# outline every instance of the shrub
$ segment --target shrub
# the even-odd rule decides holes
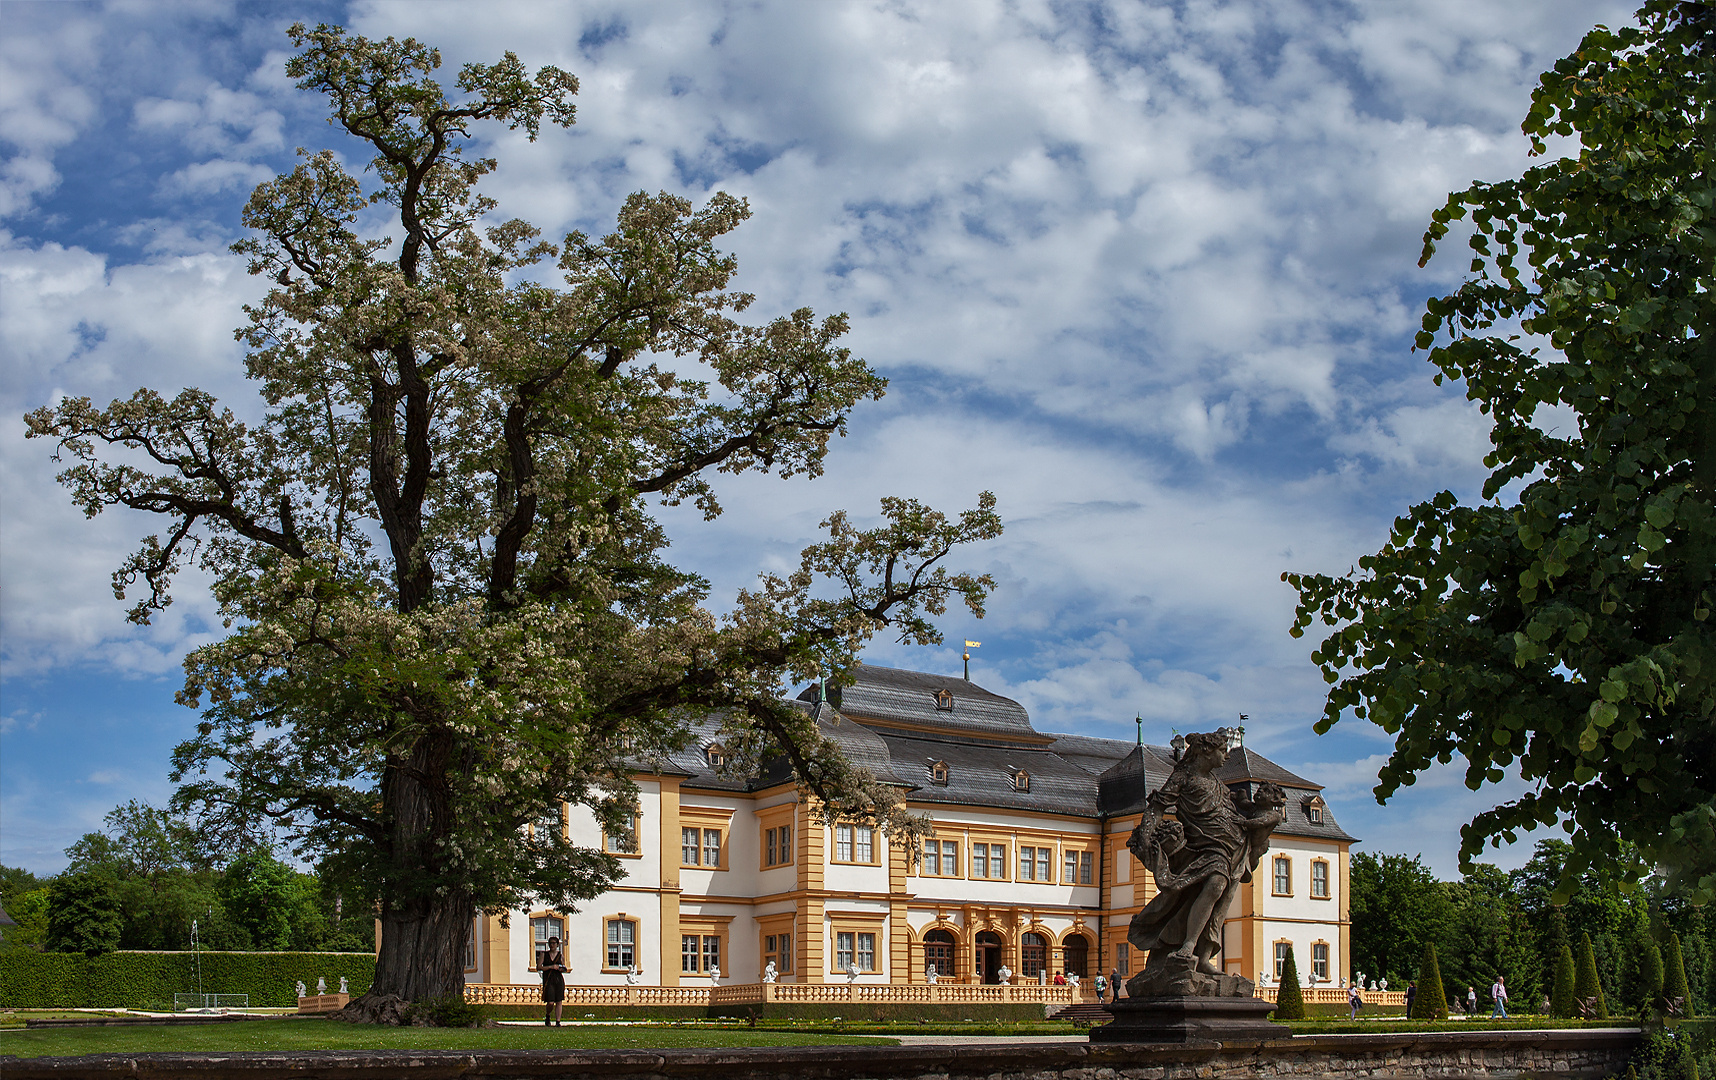
[[[406,1018],[408,1023],[447,1028],[470,1028],[482,1026],[488,1018],[488,1010],[483,1006],[467,1002],[462,994],[450,994],[441,997],[413,1003],[407,1011]]]
[[[1591,1019],[1608,1019],[1609,1014],[1603,989],[1597,973],[1595,958],[1589,933],[1582,933],[1575,969],[1574,996],[1578,1009]]]
[[[1564,942],[1560,947],[1555,969],[1553,987],[1551,995],[1551,1010],[1553,1015],[1559,1018],[1575,1018],[1580,1015],[1575,990],[1575,965],[1571,948]]]
[[[1413,1019],[1444,1020],[1448,1019],[1448,1008],[1437,956],[1434,944],[1426,944],[1418,975],[1418,989],[1412,1012]]]
[[[1306,1015],[1300,982],[1293,951],[1290,947],[1287,952],[1273,1018],[1277,1020],[1289,1020],[1304,1019]]]
[[[13,1008],[131,1007],[153,1001],[171,1001],[174,994],[198,990],[197,956],[189,952],[112,952],[92,959],[76,953],[42,953],[20,950],[0,954],[0,1004]],[[282,1007],[295,1005],[295,982],[302,979],[312,991],[319,976],[325,978],[333,989],[341,976],[348,977],[353,997],[365,992],[373,980],[375,961],[371,953],[252,953],[204,951],[200,957],[203,993],[248,993],[251,1006]]]

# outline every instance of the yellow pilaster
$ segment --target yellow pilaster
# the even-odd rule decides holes
[[[1350,983],[1352,976],[1351,945],[1350,888],[1350,845],[1342,844],[1339,849],[1338,862],[1338,887],[1340,891],[1337,899],[1339,924],[1340,971],[1336,977],[1345,978]]]
[[[659,949],[659,986],[678,986],[680,970],[680,863],[681,855],[680,832],[680,780],[675,777],[662,777],[660,783],[661,824],[660,829],[660,911],[661,939]]]
[[[483,961],[482,975],[484,980],[490,983],[509,983],[513,981],[510,969],[510,930],[501,923],[502,915],[491,915],[482,917],[482,940],[481,944]]]
[[[908,868],[906,852],[903,847],[889,842],[889,883],[890,905],[889,933],[890,959],[890,983],[910,983],[913,968],[911,952],[906,881]]]

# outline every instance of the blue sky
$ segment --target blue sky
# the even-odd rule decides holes
[[[231,332],[262,287],[228,251],[249,188],[332,138],[319,107],[283,77],[287,24],[332,21],[369,36],[412,35],[443,49],[447,71],[512,50],[531,66],[554,62],[580,76],[578,125],[537,141],[484,131],[502,165],[485,190],[546,232],[603,231],[631,190],[748,196],[756,215],[730,239],[759,320],[804,305],[852,314],[852,347],[892,381],[885,401],[862,408],[817,481],[724,478],[721,521],[665,510],[679,560],[711,577],[719,604],[761,571],[787,567],[831,508],[872,516],[881,495],[900,493],[955,510],[995,490],[1008,534],[965,559],[1000,582],[983,624],[949,616],[943,650],[875,643],[871,662],[955,673],[961,638],[981,640],[972,677],[1025,703],[1039,729],[1131,738],[1139,714],[1152,741],[1249,717],[1248,742],[1325,786],[1342,823],[1371,850],[1416,853],[1451,876],[1461,822],[1511,788],[1470,794],[1453,768],[1429,775],[1382,808],[1369,795],[1389,739],[1355,720],[1315,737],[1323,684],[1288,628],[1293,602],[1281,570],[1341,571],[1380,543],[1395,513],[1442,488],[1475,494],[1488,429],[1459,388],[1437,387],[1409,343],[1426,295],[1446,290],[1465,267],[1457,251],[1415,268],[1427,216],[1452,188],[1517,175],[1529,164],[1518,128],[1534,80],[1596,22],[1627,22],[1630,6],[1598,0],[1423,0],[1130,3],[626,3],[6,3],[0,62],[0,862],[53,872],[69,844],[125,799],[165,800],[168,753],[196,721],[172,700],[184,651],[219,633],[212,605],[187,575],[168,613],[144,630],[125,624],[108,575],[151,523],[114,514],[86,522],[56,485],[46,447],[22,440],[21,414],[62,394],[117,398],[139,386],[207,388],[242,414],[256,409]],[[1523,844],[1496,857],[1510,867],[1529,856]]]

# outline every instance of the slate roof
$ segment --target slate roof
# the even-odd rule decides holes
[[[785,704],[815,716],[820,732],[837,744],[850,761],[883,781],[907,788],[910,801],[932,805],[959,805],[1094,817],[1139,813],[1148,792],[1162,786],[1174,767],[1172,748],[1077,734],[1046,734],[1035,731],[1022,705],[960,678],[861,664],[854,669],[855,683],[820,703],[814,684]],[[1321,786],[1288,771],[1246,746],[1234,750],[1216,773],[1226,784],[1242,786],[1269,780],[1288,790],[1287,818],[1276,833],[1337,841],[1356,840],[1341,829],[1325,803],[1320,824],[1310,822],[1305,801],[1319,794]],[[671,755],[663,771],[685,775],[684,787],[739,792],[767,787],[792,779],[784,758],[750,779],[720,776],[705,760],[704,749],[717,739],[722,715],[708,714],[691,723],[694,739],[686,749]],[[929,768],[938,761],[949,767],[947,784],[934,784]],[[1011,777],[1020,769],[1030,774],[1029,791],[1016,791]],[[934,695],[942,689],[953,695],[952,710],[937,709]]]
[[[855,684],[842,688],[829,687],[829,699],[841,713],[858,720],[893,727],[902,726],[952,734],[965,734],[987,739],[1045,744],[1048,740],[1033,729],[1025,709],[1015,701],[990,692],[962,678],[903,670],[859,663],[854,669]],[[938,691],[947,691],[952,697],[952,709],[937,709],[934,698]],[[818,689],[811,685],[798,696],[801,701],[814,702]]]

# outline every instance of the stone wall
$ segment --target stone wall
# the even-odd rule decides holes
[[[1622,1073],[1642,1035],[1631,1029],[1403,1034],[1315,1035],[1263,1042],[1128,1045],[1057,1042],[733,1050],[416,1052],[400,1051],[180,1055],[130,1054],[74,1058],[0,1059],[0,1074],[11,1080],[58,1078],[176,1077],[193,1078],[376,1080],[440,1078],[464,1080],[678,1080],[740,1077],[774,1080],[1204,1080],[1293,1077],[1335,1080],[1516,1080],[1552,1077],[1593,1080]]]

